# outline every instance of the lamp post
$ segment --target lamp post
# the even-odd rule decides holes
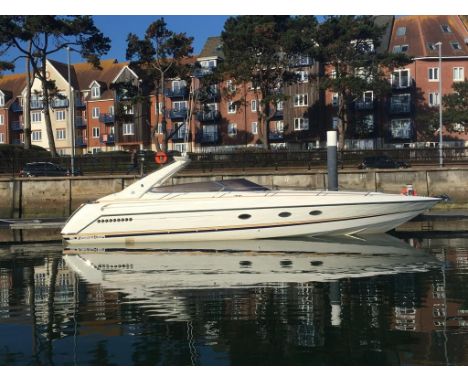
[[[74,169],[75,145],[74,112],[74,101],[72,97],[71,84],[71,76],[70,53],[70,48],[71,47],[67,46],[67,55],[68,85],[68,95],[69,103],[68,107],[69,123],[69,129],[71,133],[71,172],[71,176],[74,176],[75,172]]]
[[[439,166],[443,168],[443,136],[442,131],[443,127],[442,94],[442,42],[439,42],[434,45],[438,45],[439,63]]]

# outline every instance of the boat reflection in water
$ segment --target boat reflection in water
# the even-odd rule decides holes
[[[70,247],[64,250],[64,260],[69,268],[76,272],[88,283],[99,284],[104,288],[125,293],[127,302],[138,302],[151,307],[164,315],[170,311],[179,319],[186,319],[183,299],[177,300],[177,291],[198,289],[237,288],[287,283],[327,282],[344,278],[366,277],[411,272],[421,272],[441,266],[436,259],[424,251],[412,247],[400,239],[387,235],[377,235],[363,239],[346,237],[336,238],[316,238],[280,240],[251,240],[231,242],[173,243],[164,247],[159,242],[157,249],[133,246],[125,249],[105,248],[84,248]]]

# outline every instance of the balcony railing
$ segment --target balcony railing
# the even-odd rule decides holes
[[[170,98],[182,98],[187,97],[188,93],[188,88],[186,87],[180,87],[182,88],[174,89],[166,89],[165,91],[165,95]]]
[[[278,109],[280,110],[276,110],[275,113],[274,113],[272,118],[276,119],[277,118],[283,118],[284,116],[284,110],[282,109]]]
[[[393,113],[410,113],[411,111],[411,104],[409,103],[404,103],[406,104],[400,103],[391,103],[390,106],[390,112]]]
[[[219,136],[218,131],[212,131],[210,132],[199,132],[197,135],[196,139],[197,143],[215,143],[219,142]]]
[[[22,112],[23,110],[22,104],[21,106],[18,101],[16,101],[12,104],[11,108],[13,112]]]
[[[175,119],[185,119],[187,116],[187,109],[172,109],[174,110],[170,110],[169,115],[170,119],[174,120]]]
[[[53,99],[51,103],[52,108],[65,108],[69,106],[69,100],[67,99]]]
[[[100,114],[99,117],[99,121],[103,123],[108,124],[114,123],[115,118],[113,114]]]
[[[32,110],[43,109],[44,105],[42,100],[32,100],[30,104],[31,111]]]
[[[102,136],[101,134],[100,141],[101,143],[110,144],[114,144],[115,142],[115,135],[113,134],[103,134]]]
[[[374,101],[372,100],[359,100],[355,102],[355,106],[356,110],[372,110],[374,107]]]
[[[75,117],[75,127],[78,128],[83,128],[87,126],[87,120],[80,116],[76,116],[78,117]]]
[[[12,131],[19,131],[23,130],[24,126],[23,122],[19,121],[12,121],[11,123],[11,127]]]
[[[270,141],[283,140],[284,138],[284,134],[280,132],[271,132],[270,131],[269,136]]]
[[[75,107],[80,108],[85,108],[86,106],[86,102],[81,99],[75,99]]]
[[[199,78],[203,77],[212,73],[213,71],[213,69],[211,68],[196,68],[193,72],[194,77]]]
[[[220,112],[217,110],[210,110],[212,111],[204,112],[198,112],[196,115],[197,120],[201,122],[208,122],[215,121],[220,119]]]
[[[87,139],[82,137],[76,137],[75,140],[75,146],[84,147],[82,146],[87,146]]]

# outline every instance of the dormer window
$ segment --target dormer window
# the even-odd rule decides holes
[[[428,42],[427,45],[429,50],[436,50],[437,48],[436,44],[431,42]]]
[[[452,33],[452,32],[451,28],[447,25],[443,24],[442,26],[441,24],[442,31],[445,33]]]
[[[91,98],[99,98],[101,95],[101,91],[100,86],[95,83],[91,88]]]
[[[450,43],[450,44],[454,50],[461,50],[461,47],[458,41],[453,41],[451,42]]]

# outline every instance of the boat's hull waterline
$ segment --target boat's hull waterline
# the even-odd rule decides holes
[[[310,235],[367,234],[384,233],[427,210],[438,202],[438,198],[359,192],[300,191],[270,190],[245,180],[231,180],[170,186],[162,186],[166,181],[188,164],[188,158],[179,158],[174,162],[134,183],[120,192],[103,197],[95,202],[82,205],[69,219],[62,231],[63,239],[72,245],[115,244],[129,246],[135,243],[262,239]]]

